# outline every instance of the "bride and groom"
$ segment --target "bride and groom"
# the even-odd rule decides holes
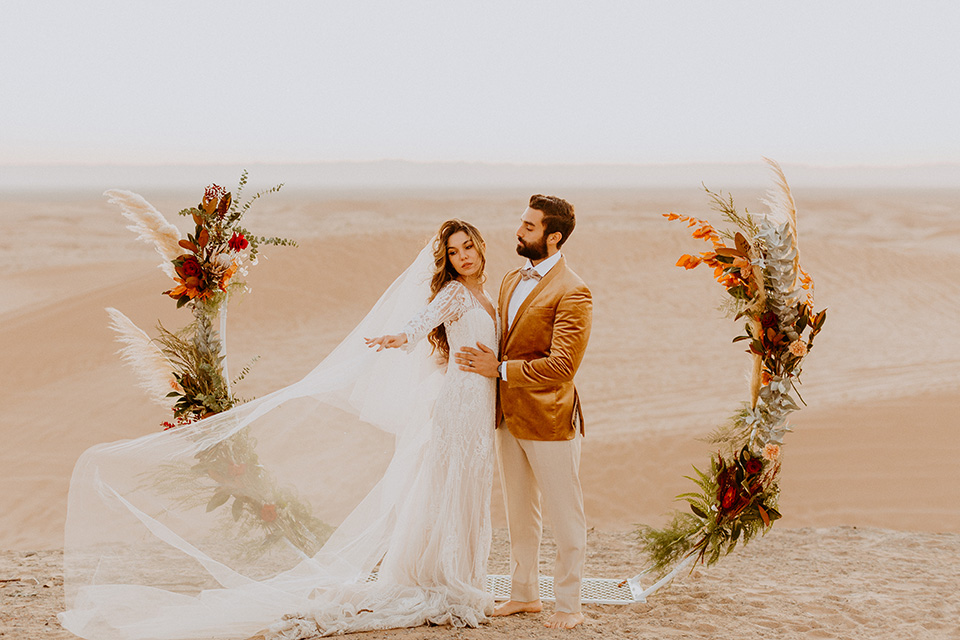
[[[401,333],[368,340],[368,344],[379,348],[404,347],[428,335],[443,357],[455,350],[456,369],[449,370],[437,404],[436,437],[441,440],[463,430],[484,432],[494,426],[511,546],[511,599],[493,610],[495,616],[541,611],[538,565],[542,530],[541,505],[549,514],[558,549],[554,584],[557,606],[545,626],[570,629],[583,622],[580,597],[586,542],[586,528],[579,474],[580,446],[583,433],[582,412],[573,379],[586,349],[591,325],[591,291],[567,265],[559,250],[576,226],[573,206],[558,197],[534,195],[523,213],[517,233],[517,253],[529,260],[526,266],[508,273],[502,282],[496,311],[483,289],[484,244],[474,226],[456,220],[445,222],[437,236],[437,272],[432,281],[433,301]],[[466,397],[491,398],[491,381],[496,381],[498,391],[495,402],[467,402]],[[487,455],[465,460],[468,465],[486,465]],[[490,516],[486,509],[479,514],[485,530]],[[482,589],[484,575],[473,578],[473,584]],[[475,541],[478,550],[488,551],[485,541]]]
[[[445,624],[475,627],[489,617],[539,611],[539,549],[545,510],[559,548],[554,572],[555,612],[544,621],[549,628],[572,628],[584,622],[579,602],[586,543],[579,461],[583,416],[573,380],[590,337],[592,296],[559,251],[576,226],[573,207],[559,197],[532,195],[517,231],[517,252],[528,259],[524,267],[506,274],[496,307],[484,290],[484,241],[475,227],[459,220],[445,221],[432,242],[381,298],[356,329],[302,381],[180,430],[90,448],[79,460],[71,482],[65,545],[65,591],[69,610],[60,615],[61,624],[83,638],[234,638],[257,631],[270,638],[301,639],[354,631]],[[269,478],[268,461],[274,472],[299,483],[299,494],[316,495],[319,491],[325,513],[336,513],[342,492],[334,486],[338,461],[360,477],[364,460],[338,452],[337,443],[353,433],[341,426],[344,410],[396,437],[392,455],[384,473],[316,552],[293,543],[282,527],[312,518],[298,511],[291,491],[273,490],[271,501],[251,519],[243,507],[214,524],[210,511],[217,506],[181,487],[195,487],[197,470],[214,444],[235,448],[235,437],[246,432],[261,456],[255,474]],[[511,600],[496,607],[485,587],[491,539],[490,496],[497,461],[507,513],[511,549]],[[231,462],[216,482],[240,485],[250,470]],[[303,399],[342,413],[300,409]],[[189,475],[191,485],[173,483]]]

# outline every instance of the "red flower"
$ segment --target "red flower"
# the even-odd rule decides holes
[[[260,516],[262,520],[268,523],[272,522],[276,520],[278,516],[276,506],[273,504],[264,504],[261,508],[260,512]]]
[[[184,278],[194,277],[199,278],[203,275],[203,270],[199,262],[195,256],[186,256],[180,266],[180,271]]]
[[[762,327],[766,329],[774,326],[777,322],[777,317],[772,311],[768,311],[762,315],[760,319]]]
[[[744,469],[748,475],[754,475],[761,472],[763,467],[762,463],[758,459],[752,458],[745,461]]]
[[[228,242],[229,247],[234,251],[238,252],[244,249],[250,244],[243,234],[234,233]]]

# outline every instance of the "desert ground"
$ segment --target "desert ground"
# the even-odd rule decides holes
[[[538,615],[499,620],[477,630],[421,629],[365,634],[372,638],[616,637],[739,638],[753,634],[782,638],[960,638],[960,418],[960,190],[848,190],[837,188],[796,191],[801,261],[816,283],[816,309],[829,308],[827,323],[804,365],[801,391],[808,407],[793,415],[783,454],[781,519],[767,535],[711,567],[699,567],[643,604],[586,606],[587,624],[567,635],[541,629]],[[99,193],[0,193],[0,482],[0,638],[69,638],[54,617],[63,608],[62,547],[70,474],[79,455],[92,445],[154,433],[169,413],[147,400],[119,359],[104,307],[117,307],[142,327],[186,325],[185,313],[159,293],[170,287],[152,247],[137,241],[119,214]],[[747,399],[748,356],[731,340],[741,329],[718,309],[724,294],[704,268],[688,272],[674,266],[678,257],[706,247],[661,213],[687,213],[724,226],[702,192],[693,188],[562,192],[577,207],[578,227],[564,248],[569,264],[594,290],[594,327],[588,352],[577,378],[587,426],[581,469],[590,537],[589,576],[627,578],[645,566],[631,532],[640,523],[663,525],[693,466],[707,464],[712,450],[702,438]],[[488,291],[495,296],[502,274],[519,264],[513,235],[529,191],[385,191],[301,192],[287,188],[258,202],[245,221],[258,233],[296,238],[299,248],[267,247],[247,279],[252,291],[230,306],[229,355],[234,364],[261,357],[241,387],[243,396],[258,396],[300,379],[344,337],[447,217],[467,219],[482,229],[488,246]],[[200,192],[142,192],[173,223],[187,227],[175,212],[198,201]],[[505,523],[496,487],[493,514],[497,532],[490,572],[506,573]],[[764,212],[760,190],[740,189],[733,196],[752,212]]]

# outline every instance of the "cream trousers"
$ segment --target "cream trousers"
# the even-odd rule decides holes
[[[539,599],[539,551],[542,534],[541,505],[545,511],[558,548],[554,574],[554,589],[558,611],[577,613],[581,611],[581,586],[586,547],[586,526],[579,472],[581,444],[582,437],[578,434],[575,439],[567,441],[544,441],[516,439],[502,423],[496,434],[500,474],[506,508],[511,549],[511,600],[527,602]]]

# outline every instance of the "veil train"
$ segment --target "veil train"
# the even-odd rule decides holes
[[[431,435],[431,414],[444,374],[424,340],[409,352],[390,350],[378,353],[366,347],[362,337],[396,332],[427,303],[433,264],[432,248],[429,243],[388,289],[364,319],[315,369],[297,383],[194,424],[136,439],[94,446],[81,456],[71,478],[64,549],[64,584],[67,610],[58,617],[64,627],[80,637],[102,640],[235,638],[256,633],[285,614],[310,609],[316,587],[356,585],[366,580],[383,556],[395,532],[396,517]]]

